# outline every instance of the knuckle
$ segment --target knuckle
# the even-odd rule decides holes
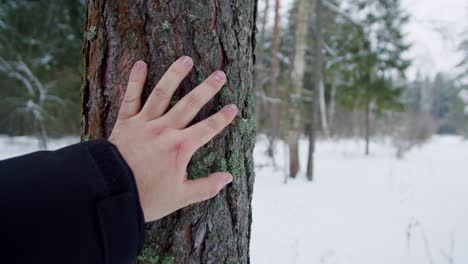
[[[154,100],[167,99],[171,96],[170,95],[169,91],[165,88],[164,88],[159,85],[157,85],[154,90],[153,93],[154,96],[153,97]]]
[[[135,86],[140,85],[142,81],[139,78],[135,77],[130,77],[129,82],[128,80],[128,85],[131,86]]]
[[[123,101],[122,102],[122,103],[127,104],[135,103],[138,102],[139,98],[140,97],[135,97],[127,96],[129,97],[124,97]]]
[[[171,66],[168,71],[168,74],[174,76],[178,78],[184,78],[186,71],[183,67],[182,67],[177,64],[175,64]]]
[[[194,93],[192,93],[186,96],[186,104],[190,107],[196,108],[197,107],[200,105],[201,101],[200,97],[196,94]]]
[[[164,125],[160,126],[159,126],[151,129],[151,134],[157,137],[162,135],[166,133],[169,129],[169,127]]]
[[[219,81],[218,81],[213,78],[209,78],[205,81],[205,85],[211,89],[215,90],[215,91],[219,90],[222,86],[221,86]]]

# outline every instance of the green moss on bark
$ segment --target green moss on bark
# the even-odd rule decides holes
[[[220,172],[224,172],[228,170],[227,165],[226,159],[225,159],[222,157],[216,157],[215,162],[215,167],[216,171]]]
[[[213,172],[213,168],[215,164],[215,161],[217,157],[215,152],[212,151],[212,141],[206,145],[198,150],[193,156],[190,162],[187,170],[189,179],[196,179],[208,176],[209,174]]]
[[[88,30],[87,33],[87,37],[88,41],[92,42],[97,39],[97,28],[95,26],[91,26]]]
[[[225,101],[228,102],[232,102],[233,100],[233,94],[230,89],[226,86],[224,86],[220,91],[221,98]]]
[[[171,256],[167,256],[163,258],[161,262],[161,264],[174,264],[175,258]]]
[[[82,137],[82,142],[90,141],[90,136],[91,135],[87,134],[86,135]]]
[[[245,175],[245,170],[244,161],[245,157],[244,153],[243,153],[238,150],[232,150],[229,156],[227,164],[228,166],[228,170],[234,177],[234,179],[239,178]]]
[[[150,244],[145,246],[140,256],[138,256],[137,260],[142,262],[146,264],[146,263],[151,264],[156,264],[159,262],[160,258],[157,254],[156,249],[155,251],[155,246],[154,244]]]
[[[240,131],[241,135],[244,139],[249,139],[249,140],[254,137],[255,137],[255,122],[252,118],[248,117],[250,118],[244,119],[245,118],[240,119],[239,126]]]
[[[144,264],[173,264],[175,260],[176,259],[172,256],[161,256],[157,253],[156,249],[157,247],[155,244],[151,243],[152,244],[147,244],[144,248],[141,254],[137,258],[138,262]]]

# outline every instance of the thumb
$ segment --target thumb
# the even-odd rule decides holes
[[[226,172],[218,172],[208,175],[210,176],[194,180],[188,181],[185,184],[186,192],[185,190],[186,197],[186,201],[190,204],[196,203],[210,199],[217,195],[221,189],[225,187],[227,184],[231,183],[233,178],[231,174]]]

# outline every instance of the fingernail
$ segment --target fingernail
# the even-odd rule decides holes
[[[225,184],[227,184],[231,183],[233,179],[232,175],[228,174],[225,176],[224,182],[225,180]]]
[[[219,81],[224,81],[226,78],[226,76],[224,72],[222,71],[216,71],[214,74],[214,78]]]
[[[141,61],[138,61],[134,66],[135,69],[139,71],[141,71],[145,69],[145,63]]]
[[[188,67],[188,68],[193,66],[193,60],[188,56],[184,56],[182,57],[181,57],[180,61],[184,66]]]
[[[227,109],[230,111],[237,113],[239,111],[236,105],[235,104],[231,104],[227,106]]]

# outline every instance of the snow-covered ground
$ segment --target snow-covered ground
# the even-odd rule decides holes
[[[318,144],[316,179],[313,183],[307,182],[303,172],[296,180],[283,185],[283,165],[277,171],[270,167],[257,168],[253,205],[252,264],[284,263],[389,264],[417,264],[468,263],[468,142],[456,137],[434,137],[429,143],[410,152],[401,160],[395,158],[395,152],[391,145],[383,143],[371,145],[374,154],[370,157],[363,157],[363,143],[350,141],[332,142],[322,142]],[[264,154],[266,142],[260,139],[255,152],[257,166],[268,164],[269,160]],[[306,166],[307,142],[301,141],[302,173]],[[283,147],[279,146],[277,156],[282,157]]]
[[[36,151],[39,149],[39,143],[37,139],[30,137],[9,137],[0,135],[0,160],[8,158],[15,156],[21,155]],[[49,141],[48,144],[49,149],[53,150],[56,149],[79,142],[79,136],[75,137],[66,137]]]
[[[385,143],[375,143],[372,147],[373,155],[367,158],[362,155],[363,143],[348,140],[336,142],[322,142],[318,144],[316,180],[311,183],[305,180],[304,172],[307,145],[305,141],[301,141],[302,172],[297,179],[284,184],[283,145],[278,146],[278,169],[273,169],[265,153],[266,142],[260,138],[255,151],[257,171],[253,204],[253,222],[251,252],[253,264],[331,263],[336,264],[419,264],[468,263],[468,142],[456,137],[434,137],[429,143],[408,153],[403,160],[396,159],[393,147]],[[37,142],[30,138],[9,138],[0,136],[0,159],[37,150]],[[51,142],[51,149],[77,142],[78,138],[65,138]]]

